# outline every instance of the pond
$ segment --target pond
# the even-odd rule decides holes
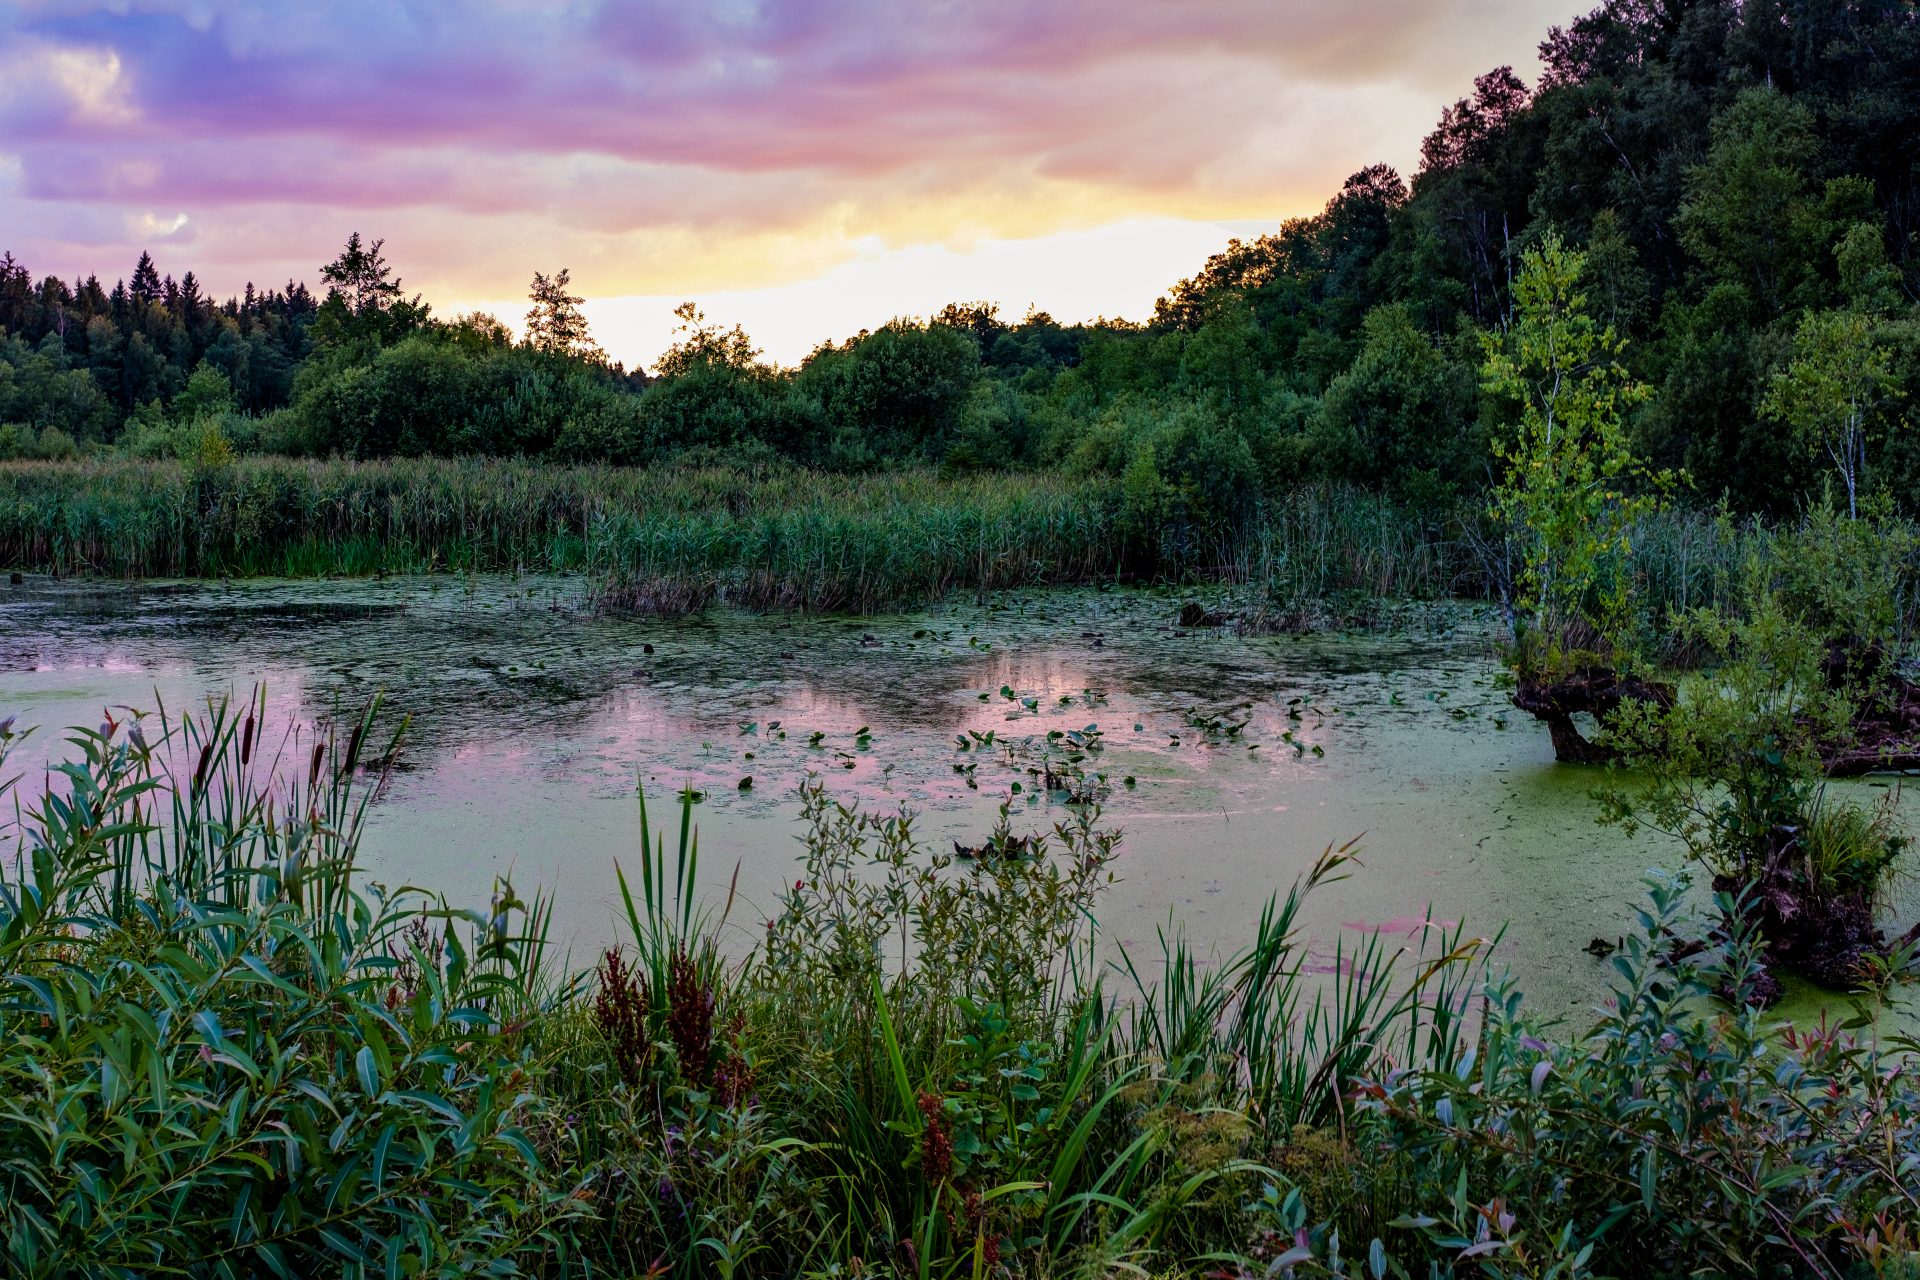
[[[413,717],[398,768],[373,811],[363,856],[370,874],[482,906],[498,874],[556,895],[558,928],[581,967],[621,932],[613,861],[636,855],[638,777],[657,819],[670,820],[683,787],[697,791],[704,880],[717,891],[740,868],[732,923],[745,939],[765,916],[798,858],[796,788],[813,778],[846,802],[915,810],[927,840],[978,843],[1007,801],[1015,831],[1045,830],[1071,812],[1035,772],[1048,759],[1107,777],[1100,824],[1124,831],[1119,878],[1099,911],[1110,941],[1151,959],[1170,921],[1203,947],[1229,951],[1248,937],[1268,895],[1284,891],[1324,848],[1359,838],[1362,867],[1312,900],[1306,921],[1321,961],[1373,929],[1404,936],[1427,918],[1505,933],[1499,953],[1536,1009],[1578,1016],[1604,999],[1610,968],[1586,947],[1627,931],[1648,869],[1680,865],[1679,848],[1655,834],[1630,838],[1594,822],[1597,771],[1555,764],[1544,728],[1511,709],[1499,684],[1493,618],[1465,605],[1407,611],[1389,633],[1259,637],[1178,625],[1181,597],[1150,591],[1067,591],[958,600],[914,613],[849,620],[715,613],[678,622],[594,615],[578,578],[481,576],[309,582],[97,584],[32,580],[0,591],[0,713],[42,728],[11,763],[30,772],[60,751],[60,726],[98,723],[103,706],[180,706],[263,683],[282,722],[360,708],[374,693]],[[1801,1020],[1845,999],[1799,987],[1783,1011]],[[1894,914],[1911,921],[1920,901],[1912,879],[1895,888]]]

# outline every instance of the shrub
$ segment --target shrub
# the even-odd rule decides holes
[[[29,800],[0,889],[0,1027],[0,1181],[6,1188],[0,1242],[9,1273],[21,1276],[433,1272],[476,1257],[516,1257],[571,1212],[564,1190],[547,1183],[521,1126],[539,1117],[516,1087],[525,1038],[508,1024],[532,1011],[520,985],[534,950],[484,918],[449,911],[417,893],[388,896],[352,883],[352,855],[366,796],[356,784],[373,712],[347,734],[265,743],[264,700],[179,721],[112,721],[77,733],[67,792]],[[275,773],[266,762],[286,751],[301,764]],[[424,947],[429,920],[444,927],[433,952]]]

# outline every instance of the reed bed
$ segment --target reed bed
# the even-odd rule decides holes
[[[733,604],[750,609],[861,612],[938,598],[950,592],[1114,581],[1135,572],[1132,550],[1116,516],[1116,495],[1106,483],[1041,475],[944,481],[922,473],[854,481],[811,476],[804,486],[773,485],[708,508],[604,511],[590,530],[597,570],[615,599],[627,583],[693,582]]]
[[[557,467],[516,461],[427,459],[362,462],[249,457],[215,469],[114,459],[0,464],[0,564],[21,570],[118,578],[359,575],[430,571],[578,571],[590,574],[606,604],[679,611],[721,599],[745,608],[859,612],[935,599],[950,592],[1147,579],[1252,582],[1287,600],[1347,592],[1433,598],[1476,588],[1469,557],[1443,522],[1419,521],[1379,496],[1339,486],[1305,486],[1276,496],[1241,526],[1179,533],[1180,554],[1164,550],[1169,539],[1128,524],[1112,479],[1045,472],[947,477],[926,470],[849,476],[794,469]]]
[[[954,592],[1131,581],[1227,583],[1253,591],[1253,624],[1278,630],[1320,617],[1362,618],[1395,600],[1502,599],[1512,575],[1504,540],[1475,500],[1416,510],[1378,493],[1336,483],[1302,484],[1268,496],[1242,521],[1214,528],[1142,529],[1129,519],[1117,480],[1043,471],[946,476],[927,470],[848,475],[785,467],[624,468],[481,459],[312,460],[252,455],[215,467],[103,457],[72,461],[0,463],[0,568],[110,578],[364,575],[442,571],[584,572],[604,606],[681,614],[719,601],[749,609],[863,613],[924,603]],[[1728,605],[1746,552],[1768,529],[1675,505],[1641,522],[1633,537],[1642,598],[1656,627],[1676,609]]]

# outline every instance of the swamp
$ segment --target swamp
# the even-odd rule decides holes
[[[0,6],[0,906],[0,1274],[31,1280],[640,1280],[1920,1280],[1920,6],[1909,0],[1610,0],[1568,17],[1547,0],[1486,3],[559,4],[72,3]]]
[[[558,940],[579,956],[598,955],[624,928],[612,866],[637,848],[636,780],[659,807],[691,790],[713,875],[739,864],[737,928],[758,924],[795,867],[799,787],[817,781],[835,801],[875,811],[912,810],[929,840],[978,845],[1006,803],[1015,832],[1048,831],[1085,795],[1125,840],[1100,918],[1114,946],[1154,948],[1155,930],[1176,923],[1201,950],[1225,953],[1253,927],[1269,889],[1303,874],[1323,849],[1357,842],[1360,870],[1306,914],[1313,963],[1331,966],[1341,933],[1407,937],[1431,920],[1504,935],[1496,954],[1541,1011],[1578,1019],[1604,996],[1611,971],[1590,944],[1615,941],[1649,869],[1682,870],[1683,850],[1651,833],[1633,837],[1597,823],[1596,770],[1556,765],[1551,740],[1504,688],[1493,612],[1467,603],[1406,604],[1386,626],[1267,637],[1179,624],[1192,593],[1145,589],[1039,591],[850,619],[720,612],[669,620],[598,614],[578,578],[481,575],[326,581],[87,583],[33,579],[0,595],[0,701],[25,725],[85,724],[103,708],[195,710],[209,696],[246,702],[256,682],[280,727],[358,712],[376,695],[411,717],[397,765],[370,814],[365,869],[380,880],[448,893],[508,875],[552,892]],[[1848,1007],[1844,994],[1801,984],[1779,1013],[1805,1022]],[[1889,916],[1920,915],[1915,880],[1894,883]],[[64,746],[51,731],[12,759],[58,763]],[[1882,1025],[1915,1026],[1899,989]],[[1900,788],[1897,775],[1850,783],[1871,794]]]

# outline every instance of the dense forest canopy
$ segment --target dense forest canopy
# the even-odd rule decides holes
[[[1483,488],[1494,464],[1488,444],[1514,407],[1480,386],[1481,335],[1510,326],[1518,255],[1553,234],[1584,251],[1586,305],[1627,340],[1622,360],[1653,391],[1632,413],[1632,441],[1652,468],[1682,471],[1699,499],[1762,512],[1792,506],[1830,476],[1848,492],[1912,494],[1920,474],[1920,330],[1920,9],[1902,0],[1615,0],[1546,36],[1538,85],[1497,67],[1440,116],[1411,183],[1383,164],[1357,171],[1319,214],[1229,247],[1167,292],[1150,323],[1059,324],[1039,312],[1011,322],[989,305],[963,303],[819,348],[795,370],[765,364],[748,336],[683,307],[679,338],[648,377],[607,362],[586,332],[566,273],[535,276],[528,339],[517,344],[492,316],[443,319],[403,291],[379,241],[352,237],[315,292],[297,282],[215,303],[190,271],[176,281],[143,253],[128,280],[39,281],[9,254],[0,260],[0,425],[0,455],[50,456],[98,446],[153,452],[197,447],[211,421],[232,448],[354,455],[485,453],[644,463],[691,455],[791,461],[845,470],[921,462],[959,469],[1057,465],[1121,475],[1142,515],[1238,519],[1277,485],[1313,475],[1351,479],[1425,501]],[[1845,423],[1826,423],[1817,406],[1837,395],[1850,406]],[[1845,386],[1819,381],[1821,369],[1873,371]]]

